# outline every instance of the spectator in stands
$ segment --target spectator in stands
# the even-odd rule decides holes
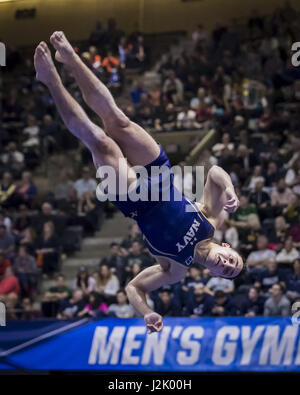
[[[89,168],[85,167],[84,167],[82,171],[82,178],[78,180],[74,183],[74,187],[77,193],[78,198],[81,198],[83,194],[89,191],[95,191],[97,186],[97,185],[96,181],[92,178],[90,176],[90,172]]]
[[[268,231],[268,236],[270,244],[271,247],[271,243],[273,248],[273,249],[277,250],[277,249],[282,247],[284,242],[288,235],[288,229],[289,225],[286,222],[285,218],[283,216],[279,216],[275,218],[274,228],[273,226],[270,231],[269,233]]]
[[[121,246],[117,243],[112,243],[110,244],[110,248],[108,253],[101,261],[101,265],[106,265],[112,269],[112,270],[116,275],[122,285],[124,285],[125,279],[126,281],[125,263],[125,259],[122,255],[120,247]]]
[[[124,69],[126,68],[126,61],[128,49],[127,46],[127,41],[126,37],[121,37],[121,38],[118,45],[119,58],[120,62],[120,67]]]
[[[271,296],[265,301],[264,308],[264,316],[277,316],[288,317],[290,314],[290,302],[286,296],[285,293],[285,287],[281,283],[279,284],[274,284],[271,289],[270,292]]]
[[[172,317],[181,316],[181,309],[179,304],[177,300],[174,296],[171,289],[167,288],[165,288],[160,291],[157,298],[155,302],[155,311],[162,316],[168,317]]]
[[[27,227],[20,233],[21,238],[19,242],[19,245],[26,246],[27,251],[32,255],[35,255],[36,239],[36,235],[32,227]]]
[[[26,171],[25,170],[22,174],[21,180],[15,191],[15,204],[25,204],[30,207],[33,201],[37,194],[37,189],[35,185],[32,180],[32,176],[30,172]]]
[[[208,316],[212,315],[212,310],[215,304],[214,298],[208,293],[207,293],[205,288],[203,284],[197,284],[194,288],[190,298],[186,306],[187,313],[190,317],[195,318],[202,316]]]
[[[113,274],[111,269],[106,265],[104,264],[105,265],[101,265],[99,271],[98,271],[94,273],[94,277],[96,282],[94,290],[96,292],[107,297],[109,301],[110,300],[113,300],[116,295],[116,294],[120,287],[118,278]]]
[[[59,306],[59,302],[70,297],[71,297],[72,291],[66,284],[65,278],[63,274],[58,274],[56,278],[56,285],[50,288],[44,295],[42,301],[42,309],[44,317],[55,317],[57,314]]]
[[[241,314],[242,315],[246,317],[253,317],[263,315],[265,298],[259,295],[257,288],[253,287],[251,287],[245,299],[241,304],[240,310]]]
[[[87,304],[85,306],[83,310],[82,310],[78,313],[78,317],[95,317],[100,318],[107,316],[108,311],[108,307],[106,303],[104,302],[102,296],[94,292],[89,293],[89,300]]]
[[[277,262],[273,260],[270,260],[267,264],[265,269],[264,269],[255,276],[255,273],[252,272],[253,276],[253,278],[257,278],[257,282],[255,284],[259,283],[262,291],[265,293],[268,293],[270,289],[273,285],[278,283],[283,282],[286,280],[286,276],[284,272],[279,268]]]
[[[293,273],[292,273],[288,275],[286,280],[287,288],[287,292],[286,294],[289,299],[293,301],[296,299],[300,296],[300,259],[296,259],[293,263]]]
[[[11,233],[12,223],[11,219],[5,214],[5,211],[0,210],[0,225],[4,225],[6,228],[8,234],[10,234]]]
[[[130,227],[129,233],[127,237],[122,240],[121,246],[127,249],[131,247],[132,243],[135,241],[141,241],[142,243],[142,235],[137,223],[133,223]]]
[[[162,109],[159,117],[155,121],[155,127],[156,131],[171,131],[175,129],[176,125],[176,121],[177,117],[174,105],[173,103],[168,103],[165,108]]]
[[[249,188],[250,192],[254,192],[256,190],[256,186],[258,182],[264,184],[265,180],[264,176],[262,174],[262,166],[258,165],[257,164],[254,168],[253,174],[250,177],[248,185],[248,190]]]
[[[233,316],[238,315],[239,311],[232,297],[221,290],[217,290],[214,295],[215,303],[214,307],[212,309],[212,315],[215,316]]]
[[[197,266],[193,266],[191,267],[190,267],[183,282],[182,286],[182,290],[186,291],[186,292],[193,288],[199,284],[203,284],[203,279],[202,277],[200,268],[196,267]]]
[[[106,57],[103,59],[102,66],[106,71],[107,75],[111,75],[116,68],[118,68],[120,62],[118,58],[114,56],[112,51],[110,50],[109,50]]]
[[[298,248],[300,247],[300,216],[296,209],[295,211],[292,215],[296,217],[299,220],[290,228],[289,233],[289,237],[290,235],[292,239],[295,246]]]
[[[257,209],[258,213],[261,218],[266,216],[265,211],[268,206],[270,203],[270,198],[269,194],[265,191],[263,189],[265,184],[261,181],[257,181],[255,185],[255,190],[251,193],[250,194],[249,201],[250,203],[255,205]]]
[[[196,112],[191,109],[189,109],[189,106],[184,106],[182,111],[178,113],[177,118],[177,123],[176,125],[178,130],[190,130],[194,129],[198,127],[198,125],[196,122]]]
[[[15,274],[19,281],[22,296],[31,296],[34,290],[37,286],[37,282],[38,268],[35,261],[34,257],[28,254],[27,250],[25,246],[19,246],[18,253],[13,263],[13,270]]]
[[[292,189],[293,192],[299,194],[300,174],[300,158],[299,158],[295,160],[290,169],[289,168],[285,176],[285,182],[288,187]]]
[[[294,196],[294,195],[291,189],[287,187],[284,178],[281,178],[277,183],[275,188],[271,194],[271,205],[274,206],[279,206],[281,207],[290,204]]]
[[[6,257],[5,253],[1,250],[0,251],[0,279],[4,276],[7,268],[11,266],[11,264],[10,260]]]
[[[59,173],[58,179],[58,183],[55,185],[54,190],[54,197],[57,205],[60,207],[71,200],[72,200],[75,189],[74,188],[72,180],[71,182],[70,171],[67,169],[62,169]]]
[[[220,143],[216,143],[212,148],[213,155],[217,158],[223,157],[224,155],[228,156],[229,155],[233,155],[234,153],[234,145],[230,140],[230,134],[228,133],[224,133],[222,136],[222,140]]]
[[[73,293],[71,298],[67,300],[61,300],[59,306],[59,311],[57,315],[58,320],[59,319],[72,319],[78,317],[79,312],[80,312],[84,309],[86,302],[84,298],[83,292],[78,289],[73,292]]]
[[[25,148],[30,148],[39,146],[40,141],[39,140],[39,135],[40,129],[37,122],[36,117],[33,115],[28,115],[27,120],[27,125],[23,130],[24,139],[23,146]]]
[[[265,185],[270,188],[275,187],[276,183],[279,181],[280,177],[280,172],[276,163],[277,162],[272,161],[268,163],[267,171],[265,177]]]
[[[250,268],[256,268],[260,269],[265,268],[269,261],[274,261],[276,257],[276,253],[268,248],[268,238],[264,235],[260,235],[257,240],[257,250],[250,253],[247,259],[247,263]]]
[[[281,266],[282,267],[291,268],[292,263],[297,259],[299,258],[299,251],[294,247],[292,238],[290,237],[289,237],[285,240],[283,249],[276,255],[276,260]]]
[[[142,80],[135,80],[133,84],[133,87],[131,91],[130,92],[131,100],[134,105],[138,105],[141,101],[141,98],[143,94],[146,94],[146,98],[147,96],[147,92],[144,88],[143,85]]]
[[[143,244],[139,241],[134,241],[131,246],[129,250],[129,254],[126,260],[126,268],[130,268],[134,265],[132,264],[137,263],[143,268],[145,268],[151,265],[153,261],[150,257],[148,253],[147,255],[143,250]]]
[[[169,101],[176,105],[183,101],[183,85],[181,81],[177,78],[176,77],[175,73],[173,70],[169,70],[168,77],[165,81],[163,87],[163,92],[167,97]]]
[[[192,39],[196,47],[197,46],[200,44],[202,45],[203,44],[207,41],[208,37],[208,33],[205,30],[203,26],[204,25],[199,24],[196,29],[192,34]]]
[[[21,116],[23,109],[21,104],[17,89],[15,87],[11,89],[10,89],[7,96],[6,100],[4,100],[3,109],[3,121],[6,122],[16,122],[20,121]]]
[[[41,207],[41,212],[37,215],[32,218],[32,225],[38,234],[41,234],[43,231],[44,223],[49,222],[55,223],[56,218],[54,213],[52,204],[48,202],[44,202]]]
[[[5,225],[0,225],[0,250],[9,257],[10,256],[11,256],[14,251],[15,245],[14,237],[7,232],[6,227]]]
[[[53,276],[54,272],[58,270],[59,257],[60,249],[60,242],[58,237],[55,233],[54,225],[53,222],[46,222],[43,227],[43,233],[41,237],[37,241],[37,248],[36,250],[37,258],[41,263],[44,278],[48,278],[48,275]]]
[[[6,295],[2,295],[2,297],[0,293],[0,301],[2,301],[5,303],[6,311],[6,320],[17,320],[18,318],[18,295],[19,294],[11,292],[13,293],[9,293]]]
[[[21,311],[19,315],[19,319],[24,320],[32,320],[41,318],[42,314],[41,315],[41,311],[37,310],[33,305],[32,301],[30,298],[26,297],[27,298],[23,298],[20,304],[20,307]]]
[[[77,210],[77,217],[75,221],[83,227],[85,234],[92,235],[96,231],[98,223],[98,218],[97,199],[95,195],[95,191],[90,190],[81,195],[82,196],[78,199]]]
[[[14,194],[17,186],[12,177],[12,175],[10,172],[6,171],[7,172],[4,172],[2,177],[2,181],[0,185],[0,205],[5,208],[8,208],[12,206],[14,202]]]
[[[6,269],[4,274],[0,282],[0,299],[1,301],[5,301],[7,296],[10,294],[14,294],[19,295],[20,291],[20,287],[18,279],[14,274],[13,270],[12,269],[9,265]]]
[[[91,294],[94,290],[96,284],[96,280],[93,276],[89,276],[88,270],[83,266],[81,266],[73,283],[73,290],[80,289],[82,290],[84,296],[87,296]]]
[[[119,290],[116,294],[117,303],[115,304],[111,304],[109,307],[109,311],[110,313],[114,313],[116,317],[121,318],[130,318],[134,316],[135,312],[133,308],[128,302],[126,294],[123,290]]]
[[[213,295],[214,295],[216,291],[221,290],[225,293],[232,293],[234,290],[234,282],[231,280],[223,278],[217,277],[213,277],[207,282],[206,286],[207,288],[211,293]]]
[[[15,176],[19,175],[20,173],[24,167],[24,154],[21,152],[17,150],[17,146],[15,142],[11,141],[8,145],[7,150],[8,151],[1,155],[1,160],[5,167],[14,173]]]
[[[230,225],[236,227],[238,230],[243,229],[247,229],[252,228],[257,229],[258,226],[259,228],[259,220],[257,214],[256,207],[252,204],[249,203],[249,199],[248,196],[243,194],[240,198],[240,205],[235,213],[230,215]],[[256,221],[252,221],[252,218],[256,219]]]
[[[215,232],[214,237],[220,241],[223,242],[228,243],[232,248],[237,249],[238,249],[239,245],[239,235],[237,230],[234,226],[230,226],[230,221],[225,220],[221,226]]]

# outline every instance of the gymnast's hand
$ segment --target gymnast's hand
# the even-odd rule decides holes
[[[224,210],[230,213],[232,213],[236,211],[239,206],[240,203],[238,198],[235,192],[233,187],[227,187],[224,192],[225,196],[226,202],[224,206]]]
[[[163,328],[163,321],[162,316],[154,312],[150,313],[149,313],[144,316],[145,323],[148,330],[148,334],[150,334],[154,332],[158,332],[162,330]]]

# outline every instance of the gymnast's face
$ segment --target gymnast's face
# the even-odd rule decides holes
[[[243,261],[240,255],[236,251],[231,248],[229,244],[223,243],[220,245],[212,241],[207,241],[203,246],[199,246],[195,252],[195,260],[205,267],[210,270],[210,275],[217,277],[230,278],[234,278],[239,275],[243,267]]]

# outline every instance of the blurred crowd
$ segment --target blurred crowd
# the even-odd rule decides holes
[[[124,107],[124,111],[133,119],[144,127],[154,132],[166,132],[176,130],[206,129],[218,125],[229,130],[232,136],[238,133],[240,129],[257,129],[257,124],[266,131],[271,122],[279,117],[285,119],[290,116],[286,106],[278,107],[279,103],[300,99],[300,70],[291,65],[291,47],[299,35],[299,16],[287,1],[282,8],[278,8],[272,15],[265,17],[254,10],[246,25],[234,19],[229,27],[217,24],[213,31],[209,32],[201,25],[197,26],[189,42],[185,40],[181,50],[165,54],[157,64],[156,69],[159,74],[159,82],[148,87],[144,86],[143,79],[135,80],[131,92],[131,103]]]
[[[132,102],[123,108],[131,119],[151,131],[193,130],[214,127],[219,137],[217,143],[202,152],[196,163],[208,169],[217,163],[230,174],[240,200],[240,206],[216,232],[215,237],[238,249],[249,269],[236,279],[232,280],[211,277],[206,269],[192,266],[183,282],[147,294],[148,303],[163,316],[227,316],[231,315],[254,316],[289,316],[294,302],[300,300],[300,105],[300,69],[291,66],[291,47],[299,32],[299,17],[287,1],[283,6],[266,18],[254,10],[246,26],[241,27],[235,20],[228,26],[218,26],[210,33],[200,24],[192,34],[189,50],[183,47],[180,55],[165,54],[157,69],[162,82],[148,89],[138,80],[134,85],[127,100]],[[95,198],[95,183],[86,167],[78,179],[66,168],[61,171],[55,189],[41,201],[31,173],[50,153],[79,147],[64,130],[48,92],[35,79],[31,60],[26,59],[22,72],[7,92],[2,103],[3,117],[0,136],[0,143],[3,148],[0,160],[1,179],[0,192],[0,297],[6,302],[11,318],[26,318],[49,317],[65,318],[114,316],[131,317],[136,314],[128,303],[123,287],[136,275],[154,262],[144,245],[138,227],[133,225],[126,239],[119,244],[113,243],[108,254],[93,273],[81,267],[71,287],[63,274],[62,256],[80,248],[81,237],[93,234],[99,228],[104,209]],[[90,68],[112,88],[115,81],[122,81],[124,68],[143,69],[147,64],[147,50],[139,33],[126,37],[111,20],[105,30],[100,23],[90,37],[87,48],[76,48]],[[38,291],[41,274],[55,278],[56,284],[43,294],[40,309],[34,309],[33,302]],[[64,81],[77,100],[82,101],[67,70],[61,69]],[[191,192],[197,181],[195,174],[184,174],[184,183]],[[82,150],[82,161],[86,165],[89,161]]]

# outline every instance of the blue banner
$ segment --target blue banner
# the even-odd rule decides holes
[[[188,318],[165,318],[163,332],[147,335],[143,319],[106,319],[86,323],[63,334],[58,334],[54,331],[54,336],[26,346],[19,345],[17,351],[6,350],[6,354],[0,358],[0,362],[3,366],[8,365],[34,370],[89,370],[136,371],[300,371],[300,337],[298,325],[293,325],[290,318],[265,317],[249,318],[237,317],[211,318],[192,319]],[[0,327],[0,343],[5,342],[2,330]],[[22,332],[20,328],[19,338],[22,339]]]

